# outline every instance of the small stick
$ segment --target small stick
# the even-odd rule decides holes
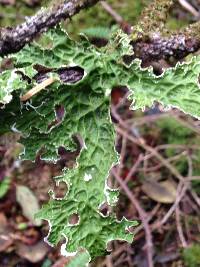
[[[116,179],[119,184],[126,194],[129,199],[135,207],[138,213],[143,224],[143,227],[145,231],[146,235],[146,247],[147,253],[148,265],[149,267],[153,267],[154,266],[153,261],[153,247],[152,236],[147,217],[146,211],[141,207],[139,202],[135,197],[134,195],[128,187],[127,185],[116,172],[115,172],[113,168],[111,171],[113,175]]]
[[[188,246],[185,238],[184,235],[181,223],[180,212],[179,205],[179,203],[176,207],[175,211],[176,219],[177,228],[180,240],[182,244],[182,247],[185,248]]]
[[[26,101],[31,98],[31,97],[35,95],[39,92],[44,89],[48,86],[55,82],[57,80],[55,77],[51,77],[38,84],[33,88],[30,90],[24,95],[19,99],[24,102],[25,101]]]
[[[123,18],[114,10],[113,9],[107,2],[103,1],[100,2],[102,6],[114,19],[118,24],[121,24],[123,22]]]
[[[172,165],[158,152],[153,148],[140,141],[139,139],[134,137],[135,136],[130,135],[129,133],[118,127],[116,127],[117,132],[123,136],[127,137],[127,139],[138,145],[143,148],[147,151],[154,155],[165,167],[169,169],[174,176],[181,181],[184,181],[184,177],[178,172],[176,168]],[[127,128],[127,127],[126,123],[123,122],[118,114],[113,112],[113,110],[112,109],[112,114],[119,122],[126,130]]]
[[[144,158],[144,157],[141,153],[133,166],[132,166],[126,178],[125,177],[125,182],[128,183],[133,175],[136,173],[138,167]]]
[[[199,17],[199,13],[188,1],[184,0],[179,0],[180,5],[188,11],[195,17]]]

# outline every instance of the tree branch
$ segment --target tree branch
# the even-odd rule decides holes
[[[154,0],[154,4],[144,10],[143,18],[138,25],[143,28],[143,32],[145,32],[147,38],[136,38],[132,43],[135,54],[135,57],[140,58],[143,62],[147,62],[157,60],[164,58],[166,59],[172,57],[179,59],[183,58],[189,54],[197,51],[200,47],[200,36],[199,31],[200,23],[194,23],[183,31],[178,33],[173,33],[167,37],[163,37],[159,33],[160,30],[157,25],[153,22],[158,14],[165,14],[168,9],[172,4],[172,0],[161,0]],[[35,15],[26,19],[26,21],[20,25],[12,28],[4,28],[0,29],[0,55],[1,57],[17,52],[30,42],[40,34],[55,26],[61,21],[72,17],[83,9],[93,6],[101,0],[58,0],[56,4],[48,8],[43,8]],[[158,31],[152,34],[156,26]],[[164,15],[158,17],[164,19]],[[148,18],[149,13],[153,14]],[[159,8],[154,8],[159,4]]]
[[[186,36],[182,34],[178,35],[175,35],[171,37],[155,37],[151,39],[147,40],[136,40],[136,41],[132,43],[134,52],[135,52],[135,57],[139,58],[144,62],[145,62],[173,57],[177,59],[181,59],[188,55],[188,54],[196,52],[200,47],[200,39],[196,38],[196,39],[186,35]]]
[[[194,23],[184,28],[179,31],[172,31],[167,28],[166,23],[169,11],[175,1],[173,0],[154,0],[146,7],[142,13],[139,21],[137,25],[133,27],[133,47],[136,57],[140,58],[143,62],[156,61],[160,59],[167,59],[173,57],[177,59],[181,59],[188,55],[188,54],[196,52],[200,47],[200,22]]]
[[[0,56],[4,56],[8,54],[16,52],[23,48],[26,44],[31,42],[37,35],[42,33],[53,27],[63,20],[70,18],[76,14],[81,10],[87,8],[96,4],[100,0],[60,0],[57,4],[45,9],[43,8],[35,15],[31,17],[27,18],[25,22],[19,25],[14,28],[4,28],[0,30]]]

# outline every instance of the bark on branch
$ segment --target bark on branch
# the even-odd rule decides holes
[[[16,52],[23,48],[26,44],[31,42],[37,35],[42,33],[53,27],[63,20],[70,18],[76,14],[81,10],[87,8],[96,4],[100,0],[62,0],[57,2],[59,3],[49,8],[42,8],[37,14],[33,16],[28,18],[25,22],[19,25],[14,28],[4,28],[0,30],[0,56],[4,56],[8,54]]]
[[[156,61],[162,59],[168,59],[171,57],[173,57],[177,59],[181,59],[188,55],[188,54],[193,53],[200,49],[200,39],[196,38],[197,39],[181,34],[179,35],[175,35],[171,37],[166,38],[162,37],[154,38],[150,40],[145,41],[143,40],[138,40],[132,43],[134,52],[135,52],[135,57],[140,58],[143,62]]]
[[[157,60],[164,58],[166,59],[172,57],[179,59],[183,58],[189,54],[197,51],[200,47],[200,22],[194,23],[179,31],[175,32],[171,31],[167,29],[166,24],[167,18],[169,14],[169,10],[172,6],[175,1],[173,0],[154,0],[144,9],[142,13],[139,21],[137,25],[133,29],[133,34],[142,35],[133,42],[133,47],[136,57],[140,58],[143,62],[147,62]]]
[[[158,60],[164,58],[175,57],[176,59],[180,59],[191,53],[193,53],[199,49],[200,49],[200,37],[197,38],[196,32],[199,32],[200,23],[197,23],[188,28],[185,32],[174,34],[170,37],[164,37],[154,34],[159,32],[158,26],[154,22],[157,17],[162,18],[161,13],[165,14],[173,1],[171,0],[154,0],[153,4],[148,7],[144,12],[138,25],[142,28],[149,38],[141,38],[137,39],[132,43],[135,56],[141,59],[145,62],[149,61]],[[56,0],[57,4],[48,8],[43,8],[35,15],[26,19],[24,23],[13,28],[6,28],[0,29],[0,56],[2,57],[9,54],[17,52],[25,46],[26,44],[31,42],[35,37],[53,27],[61,21],[73,16],[83,9],[93,6],[101,0]],[[159,25],[163,24],[159,20]]]

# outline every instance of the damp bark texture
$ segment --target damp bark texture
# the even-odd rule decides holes
[[[76,14],[83,9],[90,7],[96,4],[100,0],[62,0],[48,8],[43,8],[35,15],[31,17],[27,18],[25,22],[15,27],[11,28],[4,28],[0,29],[0,56],[4,56],[8,54],[17,52],[21,49],[27,44],[31,42],[35,37],[53,27],[63,20],[70,18]]]
[[[141,21],[139,25],[148,36],[144,38],[139,38],[132,42],[134,53],[135,51],[135,57],[139,58],[144,62],[162,59],[166,59],[172,57],[179,59],[183,58],[189,54],[197,51],[200,47],[200,32],[199,34],[200,23],[193,24],[189,29],[182,33],[172,35],[167,37],[163,37],[155,34],[155,29],[160,30],[157,24],[155,24],[155,17],[157,22],[157,17],[161,19],[165,18],[164,14],[165,14],[173,2],[172,0],[154,0],[154,2],[146,9],[141,17]],[[39,35],[42,33],[55,26],[61,21],[72,17],[78,13],[83,9],[89,8],[101,0],[54,0],[57,3],[48,8],[43,8],[35,15],[26,19],[26,21],[20,25],[12,28],[4,28],[0,29],[0,55],[1,57],[17,52]],[[158,25],[162,25],[161,20]]]
[[[178,59],[181,59],[188,55],[188,54],[193,53],[200,49],[200,40],[182,35],[176,35],[171,37],[165,38],[161,37],[150,39],[152,40],[138,40],[134,42],[132,42],[133,48],[135,55],[135,57],[139,58],[144,62],[154,61],[162,59],[168,59],[171,57]]]

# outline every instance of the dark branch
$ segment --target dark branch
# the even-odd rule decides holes
[[[56,5],[52,7],[44,9],[44,8],[40,10],[37,14],[29,18],[23,23],[19,25],[14,28],[5,28],[0,30],[0,56],[4,56],[8,54],[16,52],[23,48],[26,44],[31,42],[37,35],[42,33],[53,27],[63,20],[70,18],[76,14],[81,10],[87,8],[96,4],[100,0],[64,0],[59,2],[61,3]]]
[[[192,24],[179,31],[174,32],[169,30],[166,26],[167,17],[170,9],[175,1],[173,0],[154,0],[144,9],[137,25],[133,29],[133,36],[135,36],[133,46],[135,53],[136,57],[140,58],[144,62],[154,61],[161,59],[167,59],[171,57],[178,59],[183,58],[189,54],[197,51],[200,47],[200,31],[199,33],[200,26],[199,22]]]
[[[171,0],[154,0],[154,5],[149,7],[143,15],[143,19],[141,23],[139,23],[140,28],[144,28],[143,32],[148,35],[137,39],[132,43],[136,58],[141,58],[143,62],[147,62],[164,58],[170,58],[171,56],[177,59],[180,59],[191,53],[193,53],[199,49],[200,49],[200,37],[196,36],[199,31],[199,23],[193,24],[184,31],[176,34],[172,33],[172,37],[162,37],[159,33],[158,25],[153,22],[150,23],[151,20],[154,21],[160,13],[166,13],[172,2]],[[5,28],[0,30],[0,56],[4,56],[18,51],[40,34],[55,26],[61,21],[70,18],[76,14],[81,10],[95,5],[99,0],[54,0],[58,3],[48,8],[43,8],[35,15],[29,18],[23,23],[13,28]],[[157,11],[155,8],[160,2],[160,6]],[[147,19],[149,13],[151,15],[148,21]],[[161,18],[165,17],[160,15]],[[157,30],[155,30],[155,24]]]
[[[143,40],[138,40],[132,43],[135,54],[135,57],[140,58],[143,62],[147,62],[162,59],[167,59],[171,57],[173,57],[177,59],[181,59],[188,55],[188,54],[193,53],[200,49],[200,39],[196,38],[197,39],[187,36],[189,37],[182,35],[174,35],[174,36],[166,38],[160,37],[154,38],[150,40],[145,41]]]

